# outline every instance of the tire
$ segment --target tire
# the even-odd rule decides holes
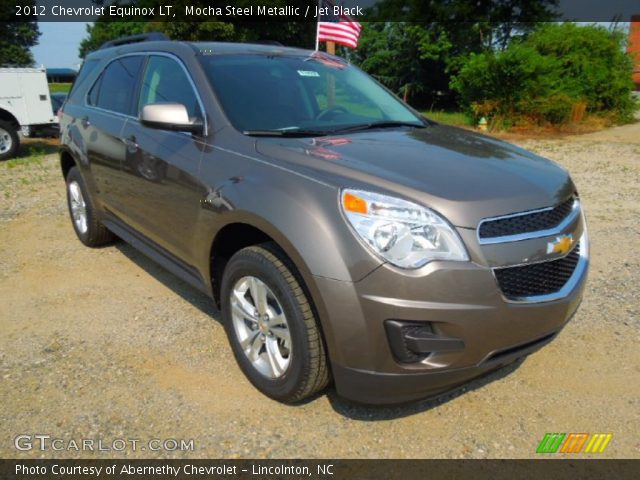
[[[1,120],[0,121],[0,161],[12,158],[15,156],[19,148],[20,143],[20,139],[17,131],[11,123]]]
[[[116,239],[115,235],[106,228],[99,220],[84,181],[77,167],[72,167],[67,174],[66,181],[67,201],[71,222],[75,232],[80,241],[86,246],[94,248],[98,247],[111,243]],[[81,220],[81,211],[84,210],[84,221]]]
[[[296,270],[290,261],[274,243],[270,242],[241,249],[229,261],[224,270],[221,289],[223,322],[236,360],[245,375],[256,388],[273,399],[287,403],[294,403],[305,399],[320,391],[328,384],[330,376],[323,338],[308,298],[295,274]],[[265,303],[253,301],[254,292],[258,292],[257,298],[267,299]],[[251,305],[257,307],[251,312]],[[259,310],[263,310],[264,314],[260,315]]]

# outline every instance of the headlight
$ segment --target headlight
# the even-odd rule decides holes
[[[341,194],[341,207],[346,217],[357,233],[372,250],[387,261],[399,267],[410,269],[418,268],[433,260],[448,260],[465,261],[469,259],[465,249],[457,233],[443,218],[431,210],[408,201],[376,193],[354,190],[343,190]]]

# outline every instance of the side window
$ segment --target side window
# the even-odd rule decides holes
[[[133,101],[136,83],[143,60],[144,56],[131,56],[118,59],[110,63],[104,71],[92,90],[89,95],[89,103],[103,109],[125,114],[133,114]],[[96,92],[92,91],[98,87]]]
[[[162,56],[150,56],[142,82],[138,112],[146,105],[156,103],[178,103],[183,104],[186,108],[190,117],[202,117],[197,98],[191,84],[182,67],[174,60],[170,58]]]

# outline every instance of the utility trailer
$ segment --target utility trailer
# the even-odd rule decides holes
[[[45,67],[38,68],[0,68],[0,161],[13,157],[17,153],[20,141],[19,131],[24,137],[35,136],[40,132],[49,131],[58,125],[58,120],[53,111],[50,96]]]

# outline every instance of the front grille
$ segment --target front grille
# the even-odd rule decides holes
[[[550,229],[556,227],[568,216],[572,209],[574,201],[573,196],[566,201],[549,210],[542,211],[491,220],[483,221],[479,228],[479,238],[490,238],[521,234]]]
[[[580,258],[580,244],[578,243],[572,251],[564,257],[559,259],[545,262],[513,267],[499,268],[494,271],[498,284],[505,297],[512,300],[516,300],[526,297],[533,297],[555,293],[563,287],[572,275]]]

